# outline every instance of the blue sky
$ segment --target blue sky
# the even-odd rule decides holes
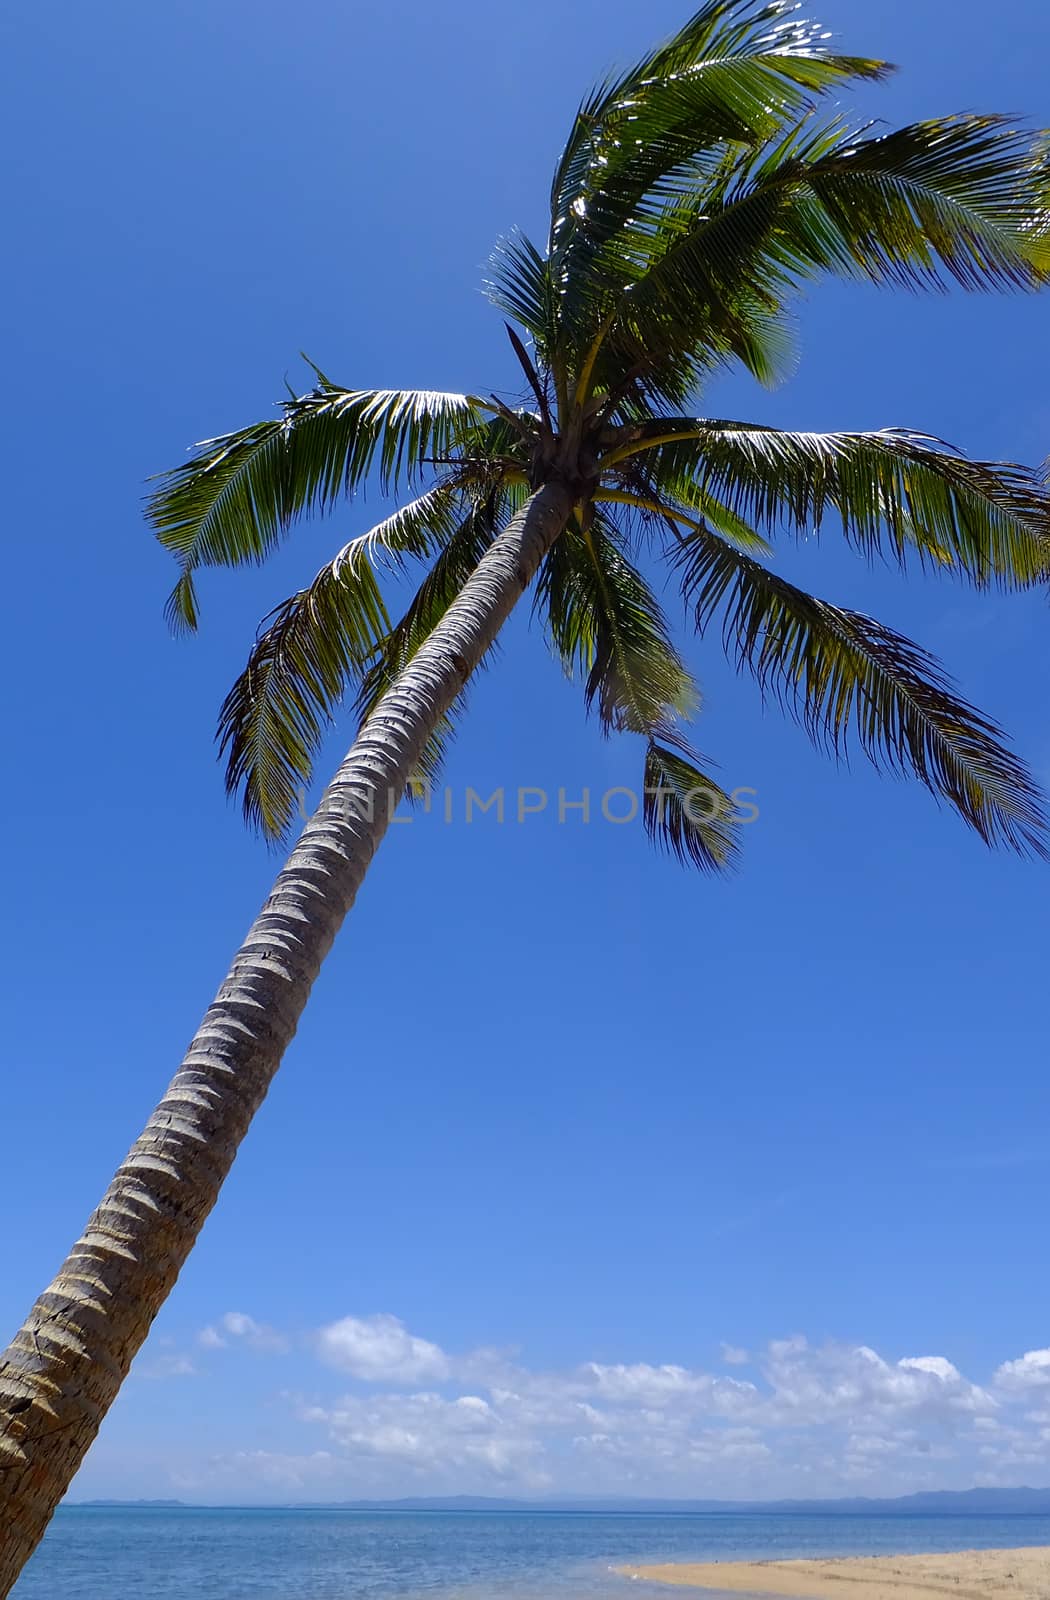
[[[1045,1005],[1048,870],[990,854],[921,790],[830,766],[725,666],[715,645],[689,648],[707,695],[699,743],[759,804],[740,875],[712,884],[652,855],[638,827],[529,818],[520,826],[421,818],[390,835],[218,1206],[74,1491],[231,1500],[431,1492],[829,1493],[1050,1479],[1050,1293],[1043,1268],[1050,1157]],[[468,0],[376,6],[197,0],[159,8],[114,0],[102,7],[16,8],[1,21],[11,246],[5,262],[7,661],[4,1180],[9,1211],[0,1312],[11,1331],[59,1261],[171,1073],[276,867],[224,798],[211,740],[216,712],[261,616],[377,511],[377,496],[303,529],[262,573],[211,575],[198,639],[169,640],[160,611],[173,574],[140,519],[143,482],[196,440],[267,414],[288,377],[305,388],[300,349],[349,386],[518,387],[509,347],[478,288],[494,237],[516,224],[538,230],[553,160],[584,86],[684,19],[672,0],[536,0],[524,12]],[[1039,461],[1050,449],[1045,299],[911,299],[824,284],[801,309],[802,369],[775,395],[727,380],[711,406],[796,427],[917,425],[984,456]],[[905,69],[858,108],[891,121],[961,109],[1007,109],[1050,123],[1045,70],[1050,20],[1040,0],[829,3],[820,11],[854,49],[890,57]],[[985,597],[864,567],[828,539],[790,564],[829,597],[872,611],[934,648],[1050,781],[1045,600]],[[447,774],[454,789],[637,785],[638,752],[604,743],[521,614],[477,691]]]

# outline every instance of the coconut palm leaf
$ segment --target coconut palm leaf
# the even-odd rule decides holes
[[[355,541],[319,572],[311,584],[275,608],[255,643],[246,666],[227,695],[220,712],[218,734],[220,753],[227,758],[226,787],[229,794],[242,790],[244,818],[274,840],[284,835],[292,822],[301,790],[310,779],[313,758],[348,684],[359,679],[391,627],[374,572],[361,541]]]
[[[1005,844],[1019,853],[1050,858],[1042,796],[1028,769],[1003,743],[1002,730],[958,696],[937,660],[883,624],[810,595],[711,533],[694,533],[683,541],[678,554],[685,594],[694,607],[697,628],[702,634],[719,615],[727,650],[755,676],[760,686],[801,722],[814,741],[837,756],[846,754],[851,733],[877,769],[915,776],[934,794],[946,800],[987,844]]]
[[[705,390],[714,375],[738,365],[766,389],[775,389],[797,369],[798,354],[794,325],[774,299],[771,290],[761,297],[741,282],[733,291],[728,283],[716,304],[710,306],[697,336],[677,343],[670,329],[655,326],[652,316],[615,318],[607,312],[587,380],[605,414],[625,420],[651,416],[668,408],[681,409]],[[614,381],[615,372],[629,372],[630,385]],[[686,310],[696,323],[695,306]],[[601,304],[593,312],[597,321],[601,316]]]
[[[373,469],[385,493],[417,477],[429,459],[471,449],[487,416],[479,404],[468,396],[427,391],[347,391],[325,381],[314,391],[282,406],[282,416],[203,443],[189,461],[163,476],[148,502],[147,515],[161,543],[175,555],[183,572],[168,605],[172,623],[193,629],[197,620],[191,573],[201,565],[231,566],[261,562],[277,547],[294,521],[312,510],[327,511],[340,496],[352,493]]]
[[[445,547],[459,523],[463,508],[463,491],[452,479],[439,483],[398,509],[346,546],[336,559],[341,560],[358,548],[374,563],[386,556],[398,568],[407,567],[408,558],[424,560],[433,558]]]
[[[552,184],[549,249],[564,320],[571,323],[589,273],[604,242],[651,205],[653,199],[695,191],[698,179],[721,160],[725,143],[753,145],[768,141],[785,121],[796,119],[813,106],[813,98],[853,78],[878,78],[888,70],[883,62],[831,54],[819,25],[798,16],[788,4],[756,5],[729,0],[703,6],[670,41],[645,57],[627,73],[595,89],[581,107]]]
[[[788,272],[795,279],[828,270],[911,288],[943,287],[949,279],[966,288],[1029,286],[1050,264],[1046,230],[1032,225],[1040,178],[1040,164],[1032,159],[1031,136],[1006,118],[971,114],[924,121],[875,137],[865,137],[839,119],[823,129],[802,124],[758,156],[748,150],[725,160],[715,194],[694,195],[692,208],[675,217],[676,229],[653,227],[662,217],[640,219],[621,230],[616,249],[636,262],[635,279],[650,279],[647,290],[632,289],[632,300],[642,303],[685,270],[714,273],[725,240],[744,250],[739,265],[762,272],[754,287],[768,290],[767,255],[774,282]],[[775,217],[776,240],[764,235],[769,213]]]
[[[656,597],[637,568],[628,560],[620,532],[606,516],[596,510],[589,527],[569,526],[547,558],[538,580],[536,604],[546,618],[552,642],[570,676],[584,676],[586,705],[596,709],[603,730],[647,734],[669,731],[680,718],[689,719],[699,703],[697,688],[671,642],[669,627]]]
[[[915,288],[940,287],[951,280],[967,288],[1035,286],[1050,268],[1050,238],[1041,217],[1044,177],[1029,135],[1001,117],[960,116],[915,124],[882,137],[864,138],[840,123],[816,131],[806,123],[758,155],[747,149],[726,153],[717,181],[699,186],[693,198],[638,212],[605,244],[587,278],[591,319],[605,329],[603,354],[593,370],[596,388],[611,388],[622,365],[644,356],[646,381],[672,404],[678,403],[685,352],[708,351],[749,362],[748,305],[774,312],[804,281],[824,272]]]
[[[530,334],[535,342],[541,360],[549,361],[558,344],[558,315],[557,296],[553,284],[551,263],[524,234],[517,232],[499,240],[489,262],[490,275],[484,284],[489,300]]]
[[[599,489],[595,494],[595,502],[627,505],[660,522],[665,532],[670,531],[674,541],[680,540],[682,528],[712,528],[740,548],[754,555],[772,556],[773,546],[723,500],[700,486],[689,472],[675,473],[664,462],[659,485],[642,470],[623,477],[630,486],[629,490]]]
[[[653,842],[684,864],[691,864],[704,871],[722,871],[735,866],[739,853],[739,826],[731,797],[697,765],[698,758],[685,746],[669,749],[666,744],[652,739],[647,746],[643,785],[644,789],[643,824]]]
[[[796,0],[707,0],[674,36],[641,58],[624,83],[623,91],[636,93],[653,84],[677,80],[698,65],[726,59],[752,59],[772,63],[778,76],[817,92],[832,90],[854,77],[881,78],[893,69],[883,62],[864,57],[831,53],[827,48],[828,33],[820,23],[803,15]]]
[[[699,759],[684,737],[681,724],[692,716],[700,702],[697,688],[673,646],[661,608],[645,580],[624,554],[622,533],[598,511],[588,528],[570,527],[551,551],[539,580],[535,606],[545,614],[552,640],[569,674],[584,676],[586,704],[596,706],[604,730],[639,733],[646,738],[643,823],[653,842],[680,860],[706,870],[725,869],[737,859],[738,830],[731,798],[697,765]]]
[[[728,421],[681,418],[664,418],[627,430],[628,442],[608,453],[607,466],[641,459],[658,489],[667,481],[669,498],[686,502],[692,492],[701,504],[710,495],[747,524],[762,531],[821,529],[830,511],[839,517],[847,539],[867,556],[888,555],[903,566],[911,555],[933,570],[947,571],[980,586],[1019,588],[1045,582],[1050,574],[1050,502],[1036,472],[1014,464],[972,461],[933,437],[901,429],[832,433],[802,433]]]

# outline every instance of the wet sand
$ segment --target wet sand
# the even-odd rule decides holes
[[[778,1595],[790,1600],[937,1600],[944,1595],[959,1600],[1050,1600],[1050,1547],[1027,1547],[1018,1549],[969,1551],[946,1554],[739,1562],[631,1566],[618,1569],[624,1576],[676,1585],[760,1595]]]

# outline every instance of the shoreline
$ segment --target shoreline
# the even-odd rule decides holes
[[[959,1600],[1050,1600],[1050,1545],[1007,1549],[970,1550],[946,1553],[893,1556],[650,1564],[617,1567],[623,1577],[670,1585],[737,1593],[779,1596],[783,1600],[936,1600],[947,1594]]]

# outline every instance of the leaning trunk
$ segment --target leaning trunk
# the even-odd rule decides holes
[[[292,1038],[314,982],[429,737],[490,645],[570,516],[572,495],[555,481],[540,489],[499,535],[435,630],[373,712],[302,833],[169,1087],[54,1281],[39,1299],[0,1362],[0,1600],[6,1597],[85,1455],[216,1199],[240,1143]]]

